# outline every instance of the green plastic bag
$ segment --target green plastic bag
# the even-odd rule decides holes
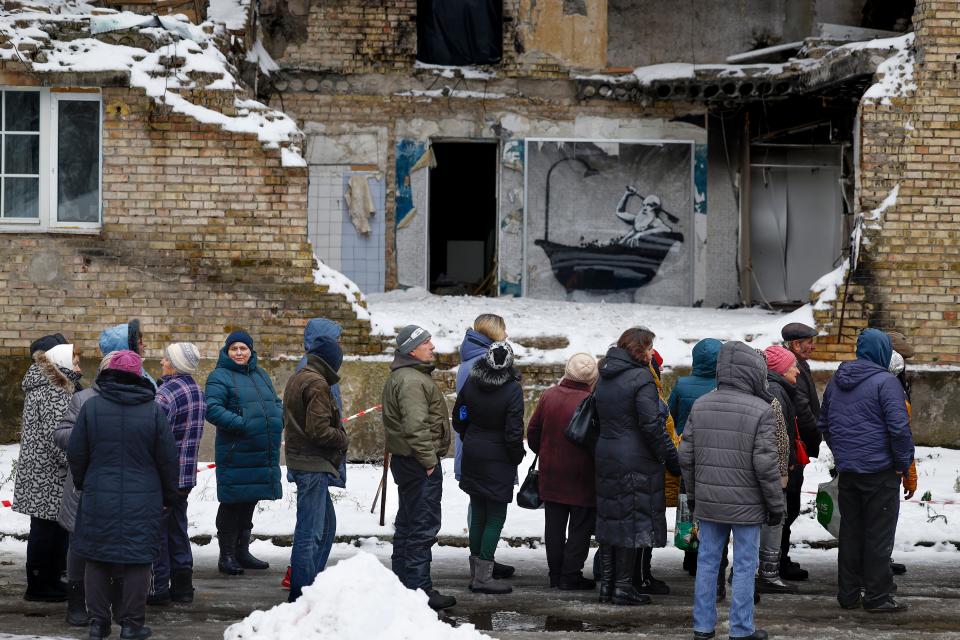
[[[839,475],[830,481],[819,485],[816,500],[817,521],[832,535],[837,539],[839,534],[841,517],[838,506],[838,495]]]
[[[674,539],[674,545],[679,549],[686,551],[694,551],[698,549],[698,528],[697,523],[693,515],[688,506],[686,493],[681,493],[678,497],[678,504],[676,514],[676,521]]]

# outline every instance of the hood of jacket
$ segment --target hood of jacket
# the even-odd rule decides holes
[[[691,375],[708,378],[715,378],[717,371],[717,361],[720,350],[723,343],[719,340],[711,338],[707,338],[700,341],[693,347],[692,354],[692,368]]]
[[[390,366],[391,371],[406,367],[412,367],[417,369],[427,375],[431,375],[432,371],[436,368],[435,362],[425,362],[417,359],[407,354],[397,353],[395,354],[394,359]]]
[[[833,379],[839,388],[845,391],[850,391],[869,378],[879,374],[888,373],[886,367],[882,367],[874,362],[864,359],[859,359],[841,363]]]
[[[877,329],[869,328],[861,332],[857,340],[856,355],[858,359],[866,360],[876,364],[887,370],[893,353],[892,341],[886,333]]]
[[[75,382],[81,378],[81,374],[76,372],[62,369],[47,358],[44,351],[36,351],[33,356],[34,363],[28,369],[20,385],[25,394],[44,386],[54,386],[65,393],[72,394],[76,389]]]
[[[468,329],[459,348],[461,362],[463,362],[482,356],[493,342],[490,338],[472,329]]]
[[[339,339],[342,333],[342,327],[337,323],[325,318],[312,318],[307,324],[304,333],[304,351],[309,352],[318,347],[322,338],[332,338],[335,342]]]
[[[257,368],[257,356],[256,351],[251,349],[251,357],[246,365],[239,365],[230,358],[228,353],[226,345],[220,349],[216,368],[224,368],[228,370],[247,374]]]
[[[152,383],[147,379],[132,373],[110,369],[106,369],[98,375],[96,382],[101,397],[123,405],[137,405],[152,401],[155,397],[156,392]]]
[[[615,346],[609,348],[599,367],[599,377],[607,379],[614,378],[628,370],[638,368],[646,369],[649,367],[636,360],[624,349]]]
[[[768,370],[765,362],[756,350],[739,341],[730,341],[723,344],[719,351],[717,365],[717,375],[718,389],[732,389],[758,397],[769,403],[773,399],[767,387],[767,376]]]
[[[125,323],[113,326],[103,330],[99,337],[99,346],[102,356],[114,351],[125,350],[131,350],[139,353],[139,345],[131,339],[140,333],[139,320],[133,320],[129,323]]]
[[[487,389],[492,389],[500,387],[512,380],[519,380],[520,376],[512,366],[502,369],[495,369],[488,364],[485,358],[480,358],[474,365],[471,370],[469,375],[472,380],[482,388]]]

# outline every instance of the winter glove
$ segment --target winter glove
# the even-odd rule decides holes
[[[779,525],[783,520],[783,512],[768,512],[765,523],[768,526],[773,527]]]

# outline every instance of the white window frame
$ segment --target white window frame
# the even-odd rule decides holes
[[[47,119],[49,91],[34,87],[12,87],[0,86],[0,93],[13,92],[30,92],[39,93],[39,126],[38,135],[39,139],[38,148],[39,157],[38,190],[38,218],[26,218],[4,217],[2,213],[4,193],[0,193],[0,230],[13,229],[36,231],[43,227],[44,212],[48,210],[45,198],[44,180],[48,172],[48,158],[44,151],[46,141],[45,132],[49,131],[49,123]],[[0,114],[5,119],[6,115],[5,111],[6,105],[4,104]],[[0,129],[6,133],[5,122],[1,122]],[[0,170],[0,177],[4,178],[8,176]],[[0,149],[0,154],[5,153],[5,149]],[[0,95],[5,104],[5,96]],[[0,140],[0,144],[6,143]]]
[[[67,92],[35,87],[0,86],[0,91],[29,91],[38,92],[40,96],[40,150],[39,195],[38,199],[39,215],[36,219],[0,217],[0,233],[48,232],[65,233],[98,233],[102,227],[103,214],[103,116],[102,95],[98,92]],[[100,104],[100,120],[98,142],[98,161],[99,181],[97,222],[61,222],[57,219],[58,209],[58,147],[59,133],[58,108],[60,100],[77,101],[94,101]]]

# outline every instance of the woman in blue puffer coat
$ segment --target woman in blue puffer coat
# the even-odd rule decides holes
[[[248,550],[253,529],[252,518],[258,500],[278,500],[282,494],[279,458],[283,423],[283,406],[267,373],[258,366],[251,336],[243,331],[235,331],[229,335],[220,353],[217,365],[206,381],[207,420],[217,427],[215,451],[219,506],[216,522],[220,554],[218,565],[221,574],[240,575],[247,569],[266,569],[270,565],[252,556]]]

